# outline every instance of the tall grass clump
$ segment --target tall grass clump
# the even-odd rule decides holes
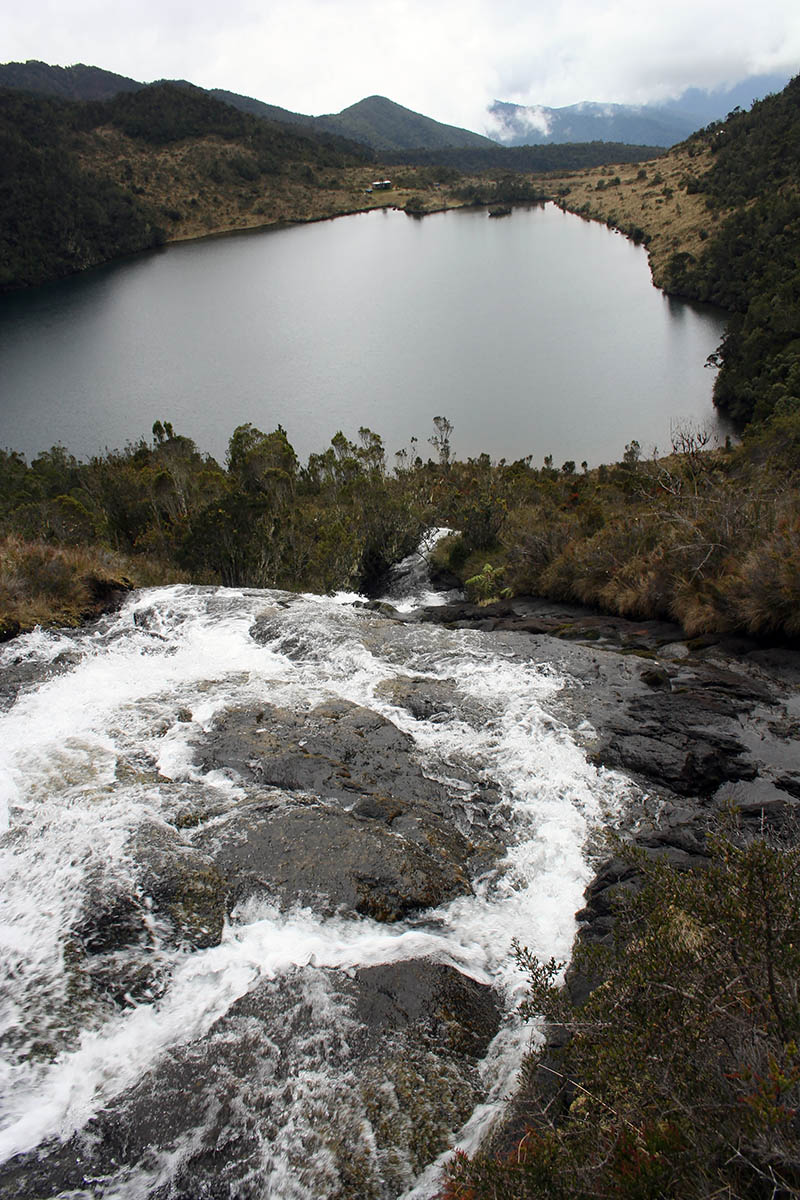
[[[75,625],[103,610],[111,593],[122,593],[133,585],[146,586],[186,580],[186,575],[149,560],[132,560],[102,547],[58,545],[38,540],[28,540],[12,534],[0,537],[0,640],[39,625]]]

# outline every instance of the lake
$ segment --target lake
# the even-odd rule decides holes
[[[0,298],[0,445],[32,455],[59,442],[80,458],[149,434],[154,421],[162,418],[221,460],[235,425],[249,421],[267,432],[282,424],[301,458],[324,448],[338,428],[353,439],[363,424],[382,434],[390,457],[416,437],[425,457],[434,414],[451,420],[455,455],[515,459],[528,455],[595,464],[620,458],[627,442],[668,450],[672,422],[708,424],[719,438],[728,432],[710,404],[714,373],[703,366],[724,332],[725,314],[667,298],[652,286],[645,251],[618,234],[550,206],[516,210],[508,219],[489,219],[485,210],[457,210],[416,220],[396,211],[376,211],[316,224],[184,243],[108,266],[57,284]]]

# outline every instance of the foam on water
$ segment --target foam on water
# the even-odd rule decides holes
[[[588,872],[585,848],[589,833],[626,801],[625,781],[591,766],[551,710],[562,683],[552,671],[508,650],[497,651],[488,635],[393,622],[349,603],[347,598],[298,597],[275,592],[177,587],[136,593],[120,613],[77,635],[33,633],[1,649],[0,664],[37,663],[43,677],[0,716],[0,784],[6,833],[0,848],[0,1031],[4,1046],[0,1067],[0,1160],[34,1147],[51,1136],[66,1137],[167,1054],[202,1037],[236,1000],[258,984],[299,968],[346,969],[429,956],[501,989],[508,1015],[483,1067],[489,1098],[462,1133],[466,1145],[473,1144],[509,1088],[529,1033],[513,1016],[523,983],[510,955],[515,938],[543,957],[567,957]],[[320,918],[307,908],[287,912],[253,900],[235,911],[219,946],[192,953],[163,946],[154,925],[149,953],[158,954],[165,983],[163,994],[119,1010],[88,1002],[74,1005],[68,936],[97,893],[127,879],[130,839],[146,822],[168,822],[200,783],[221,812],[243,795],[242,785],[222,772],[209,774],[196,764],[193,746],[218,713],[258,700],[305,711],[332,697],[370,706],[412,736],[424,767],[465,794],[483,777],[499,786],[511,842],[505,863],[476,883],[474,894],[392,927],[363,918]],[[422,721],[386,699],[385,681],[424,678],[452,681],[463,702],[458,711]],[[119,1181],[114,1196],[146,1197],[171,1170],[169,1155],[146,1175]],[[264,1195],[307,1197],[281,1155],[272,1161]],[[426,1175],[408,1195],[430,1195],[432,1176]],[[266,631],[255,642],[250,632],[257,617]]]
[[[388,586],[391,602],[399,612],[409,612],[416,608],[427,606],[438,606],[458,597],[459,593],[454,591],[448,592],[434,591],[431,587],[429,574],[430,560],[437,543],[454,531],[445,527],[437,527],[428,530],[416,550],[398,563],[391,572]]]

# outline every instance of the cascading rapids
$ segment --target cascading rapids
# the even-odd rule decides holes
[[[7,707],[0,717],[0,873],[0,1037],[0,1157],[33,1182],[52,1159],[52,1188],[77,1187],[61,1147],[76,1147],[84,1129],[112,1140],[114,1112],[128,1131],[124,1149],[86,1195],[114,1198],[180,1195],[185,1172],[215,1171],[216,1195],[286,1197],[429,1195],[436,1183],[430,1164],[458,1139],[472,1146],[507,1095],[530,1032],[514,1017],[522,983],[509,951],[515,938],[541,956],[567,957],[589,869],[584,848],[590,833],[624,802],[626,783],[591,766],[554,712],[561,681],[551,670],[527,658],[524,642],[494,644],[491,635],[393,620],[346,599],[187,586],[136,592],[121,611],[78,633],[33,633],[2,648]],[[154,861],[206,863],[213,882],[215,839],[246,811],[282,812],[288,796],[278,785],[257,792],[233,771],[205,760],[201,748],[224,714],[260,706],[302,719],[331,703],[367,709],[400,733],[423,774],[448,796],[461,837],[475,836],[477,797],[492,789],[491,836],[506,848],[456,896],[388,924],[357,911],[256,893],[241,897],[216,936],[178,937],[155,878],[142,871],[138,848],[145,844]],[[387,1033],[379,1063],[363,1040],[361,983],[371,967],[389,972],[423,962],[447,979],[465,976],[471,988],[490,984],[502,1011],[500,1027],[479,1067],[460,1071],[423,1041],[412,1049]],[[422,680],[439,701],[429,712],[398,703],[398,691]],[[291,799],[300,813],[326,799],[302,794]],[[251,630],[267,613],[266,634],[255,641]],[[413,1105],[402,1092],[413,1073]],[[45,1167],[28,1156],[43,1147]]]

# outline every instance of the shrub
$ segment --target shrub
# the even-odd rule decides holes
[[[467,598],[471,601],[476,601],[481,604],[487,604],[499,598],[504,594],[509,594],[509,590],[501,585],[505,573],[502,568],[493,567],[490,563],[486,563],[480,572],[464,581]]]
[[[522,1012],[566,1028],[570,1037],[550,1073],[563,1079],[559,1093],[542,1104],[529,1132],[508,1159],[459,1157],[450,1170],[449,1196],[456,1200],[616,1197],[640,1200],[674,1197],[795,1197],[800,1195],[800,989],[800,848],[773,844],[761,837],[750,840],[713,839],[707,869],[682,871],[627,850],[628,863],[638,871],[642,887],[621,893],[611,945],[578,948],[577,962],[603,981],[577,1009],[554,983],[558,963],[543,964],[521,949],[517,958],[529,975],[530,993]],[[530,1080],[536,1079],[536,1062],[530,1063]],[[536,1104],[536,1089],[525,1101]]]

